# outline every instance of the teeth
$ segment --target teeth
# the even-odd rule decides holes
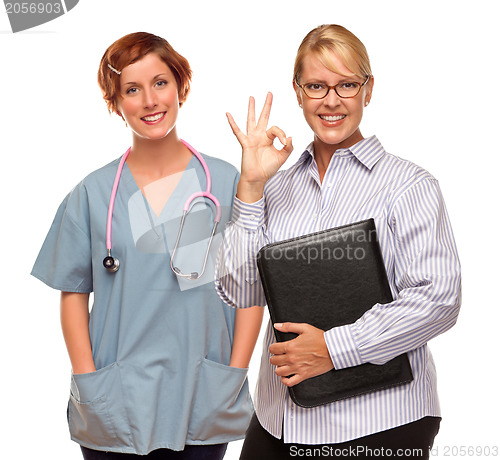
[[[331,116],[326,116],[320,115],[320,118],[326,121],[331,122],[337,121],[345,118],[346,116],[347,115]]]
[[[164,112],[163,112],[153,116],[148,116],[141,118],[144,120],[150,122],[156,121],[163,117],[163,115],[166,113]]]

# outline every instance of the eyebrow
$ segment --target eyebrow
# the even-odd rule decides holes
[[[339,82],[335,84],[335,86],[339,84],[348,82],[352,82],[361,83],[356,80],[356,78],[360,78],[356,75],[351,76],[353,77],[346,77],[338,81]],[[313,79],[306,81],[307,84],[316,83],[328,85],[330,86],[326,80],[317,79]]]
[[[167,78],[167,74],[165,73],[161,73],[157,75],[156,75],[151,79],[154,80],[155,80],[163,76],[166,76],[164,77],[165,79]],[[127,83],[123,83],[123,85],[137,85],[137,83],[135,82],[125,82]]]

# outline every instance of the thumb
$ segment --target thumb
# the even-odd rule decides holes
[[[302,323],[295,323],[287,322],[285,323],[276,323],[274,324],[274,328],[281,332],[290,332],[300,334],[304,333],[307,325]]]

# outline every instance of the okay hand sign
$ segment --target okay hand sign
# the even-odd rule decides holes
[[[230,113],[226,114],[230,125],[242,148],[242,160],[241,175],[237,195],[239,199],[245,202],[256,202],[262,197],[265,182],[274,175],[287,159],[293,149],[291,137],[287,138],[283,130],[275,126],[267,129],[272,103],[272,94],[268,92],[265,103],[258,121],[255,120],[255,100],[251,96],[249,101],[247,121],[247,132],[246,136],[239,128]],[[284,147],[279,150],[272,144],[277,137]]]

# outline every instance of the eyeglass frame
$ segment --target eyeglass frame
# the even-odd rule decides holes
[[[326,94],[322,97],[310,97],[304,89],[303,86],[307,84],[308,83],[300,85],[296,79],[295,83],[298,87],[302,88],[301,89],[308,98],[318,100],[323,99],[328,96],[329,93],[331,89],[333,89],[337,95],[339,97],[345,99],[356,97],[360,92],[362,88],[366,85],[372,76],[373,75],[368,75],[366,79],[360,86],[357,93],[355,95],[351,96],[342,96],[338,93],[337,88],[341,83],[336,84],[338,85],[328,86],[330,85],[325,85],[328,89]]]

